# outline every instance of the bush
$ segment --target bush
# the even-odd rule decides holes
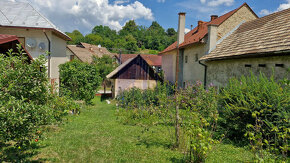
[[[182,132],[186,136],[183,141],[189,146],[187,149],[189,154],[188,161],[199,162],[204,162],[209,152],[211,151],[214,144],[218,143],[218,141],[214,139],[214,133],[216,129],[217,125],[217,121],[219,116],[217,108],[218,100],[217,102],[218,97],[217,92],[215,88],[211,86],[206,90],[200,81],[194,85],[188,84],[184,89],[180,89],[176,94],[176,105],[180,110],[180,114],[176,116],[180,116],[180,124]]]
[[[262,73],[259,78],[252,75],[249,77],[243,77],[239,80],[234,78],[230,80],[230,81],[226,87],[222,89],[220,97],[220,113],[221,117],[220,123],[224,131],[222,132],[227,132],[228,137],[236,142],[242,141],[246,143],[248,142],[247,138],[251,140],[250,142],[258,146],[262,149],[269,145],[274,149],[285,153],[285,138],[288,137],[290,123],[289,122],[290,96],[289,85],[284,86],[280,83],[275,82],[273,78],[267,79]],[[259,144],[262,140],[263,144]],[[244,137],[245,133],[247,137]]]
[[[99,76],[97,68],[93,65],[87,64],[89,63],[84,63],[78,60],[74,60],[70,62],[68,62],[59,66],[60,70],[60,95],[63,96],[67,96],[75,100],[83,100],[89,103],[95,96],[97,89],[100,85],[102,79]]]
[[[41,133],[40,130],[41,126],[46,125],[62,121],[62,118],[72,109],[77,110],[80,108],[73,101],[58,97],[56,94],[51,94],[51,90],[46,73],[46,69],[45,65],[46,61],[44,56],[41,56],[30,63],[24,55],[24,51],[18,46],[19,53],[10,51],[6,54],[0,54],[0,132],[0,142],[14,141],[18,145],[28,144],[32,140],[39,137]]]

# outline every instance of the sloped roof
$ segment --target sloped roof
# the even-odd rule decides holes
[[[110,79],[111,78],[124,68],[126,66],[133,60],[138,56],[138,54],[136,57],[128,59],[127,61],[123,63],[114,70],[109,74],[105,77],[108,79]]]
[[[142,58],[146,60],[147,63],[151,66],[162,66],[162,57],[157,55],[149,54],[140,54]],[[136,58],[134,57],[138,56],[138,54],[122,54],[122,63],[126,62],[127,60],[131,58]]]
[[[102,57],[104,55],[108,55],[112,57],[114,56],[113,54],[109,52],[106,48],[102,47],[100,48],[94,45],[89,44],[85,43],[81,43],[81,45],[68,45],[67,48],[83,62],[91,63],[93,60],[93,56],[100,57]]]
[[[267,16],[247,22],[243,24],[233,33],[219,44],[217,46],[211,53],[201,58],[201,60],[212,60],[228,58],[245,56],[258,54],[265,53],[286,51],[290,51],[290,8],[285,10],[271,14]]]
[[[91,51],[95,54],[99,56],[100,57],[101,57],[105,54],[110,55],[112,58],[113,54],[112,53],[108,51],[105,47],[99,47],[95,45],[90,44],[81,42],[80,44],[87,49],[89,49]]]
[[[203,22],[200,29],[198,31],[198,27],[196,27],[185,35],[184,42],[178,46],[180,47],[178,48],[182,48],[188,45],[200,42],[208,33],[208,29],[207,26],[211,24],[218,25],[222,24],[225,20],[226,20],[241,8],[244,6],[248,7],[255,16],[258,17],[247,4],[248,3],[245,3],[240,6],[240,7],[225,14],[209,22]],[[172,50],[177,49],[177,41],[171,45],[161,52],[158,54],[162,54],[168,52]]]
[[[2,44],[13,41],[17,40],[17,36],[13,35],[0,34],[0,44]]]
[[[15,41],[17,41],[18,44],[21,42],[19,41],[17,36],[14,35],[0,34],[0,44],[3,44]],[[28,56],[29,60],[33,60],[32,56],[30,55],[26,49],[22,46],[22,47],[24,50],[26,55]]]
[[[57,35],[66,40],[70,40],[70,37],[68,36],[64,33],[59,30],[56,26],[40,13],[36,10],[33,7],[33,6],[28,3],[22,2],[16,2],[4,0],[0,0],[0,26],[7,27],[28,28],[40,29],[44,29],[51,30],[57,34]]]

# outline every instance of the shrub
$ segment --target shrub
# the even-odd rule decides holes
[[[220,99],[220,114],[222,117],[220,123],[223,128],[224,132],[228,132],[229,138],[238,142],[243,141],[248,143],[247,136],[251,141],[251,143],[257,145],[262,149],[269,145],[273,147],[272,149],[284,153],[287,146],[285,148],[285,138],[289,136],[287,132],[289,132],[289,125],[290,92],[288,85],[283,86],[279,83],[275,82],[273,78],[267,79],[262,73],[258,78],[253,75],[249,77],[243,77],[239,80],[234,78],[230,80],[230,81],[226,87],[222,89]],[[264,144],[257,144],[262,142]],[[244,136],[246,134],[247,137]]]
[[[75,100],[83,100],[87,102],[87,103],[91,101],[95,96],[98,87],[100,86],[101,80],[96,67],[87,63],[84,63],[78,60],[73,60],[73,61],[65,63],[59,66],[60,70],[60,95],[63,96],[67,96]]]
[[[196,162],[204,162],[206,157],[211,150],[214,144],[218,143],[218,141],[214,140],[214,133],[216,129],[217,125],[217,121],[219,116],[217,108],[218,104],[217,97],[217,92],[215,88],[211,86],[206,90],[203,85],[199,81],[195,85],[187,84],[186,89],[180,89],[175,96],[176,96],[176,105],[180,110],[180,114],[176,116],[180,116],[180,124],[182,132],[185,134],[186,138],[184,138],[185,144],[189,145],[188,151],[189,153],[189,160]]]
[[[58,97],[56,94],[51,94],[49,82],[46,73],[46,69],[45,65],[46,61],[44,56],[41,56],[30,63],[23,53],[25,52],[18,45],[18,53],[11,50],[6,54],[0,54],[0,132],[0,142],[14,141],[18,145],[28,144],[33,138],[37,138],[41,135],[40,129],[42,125],[48,125],[62,120],[63,116],[67,114],[69,109],[78,109],[79,107],[71,101],[67,101],[67,99]]]

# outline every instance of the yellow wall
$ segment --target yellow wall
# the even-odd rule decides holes
[[[152,89],[157,86],[157,81],[153,80],[143,80],[125,79],[114,79],[113,84],[114,82],[114,87],[113,90],[115,91],[111,93],[113,93],[113,97],[115,97],[122,91],[127,90],[134,87],[139,88],[143,90],[148,89]]]

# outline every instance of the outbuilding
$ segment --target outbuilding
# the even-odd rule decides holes
[[[128,59],[128,60],[123,63],[113,71],[109,74],[108,73],[107,78],[112,80],[113,85],[112,86],[112,96],[115,97],[123,91],[134,87],[142,89],[142,90],[154,88],[161,79],[157,73],[155,71],[146,61],[141,55],[137,55],[136,57]]]

